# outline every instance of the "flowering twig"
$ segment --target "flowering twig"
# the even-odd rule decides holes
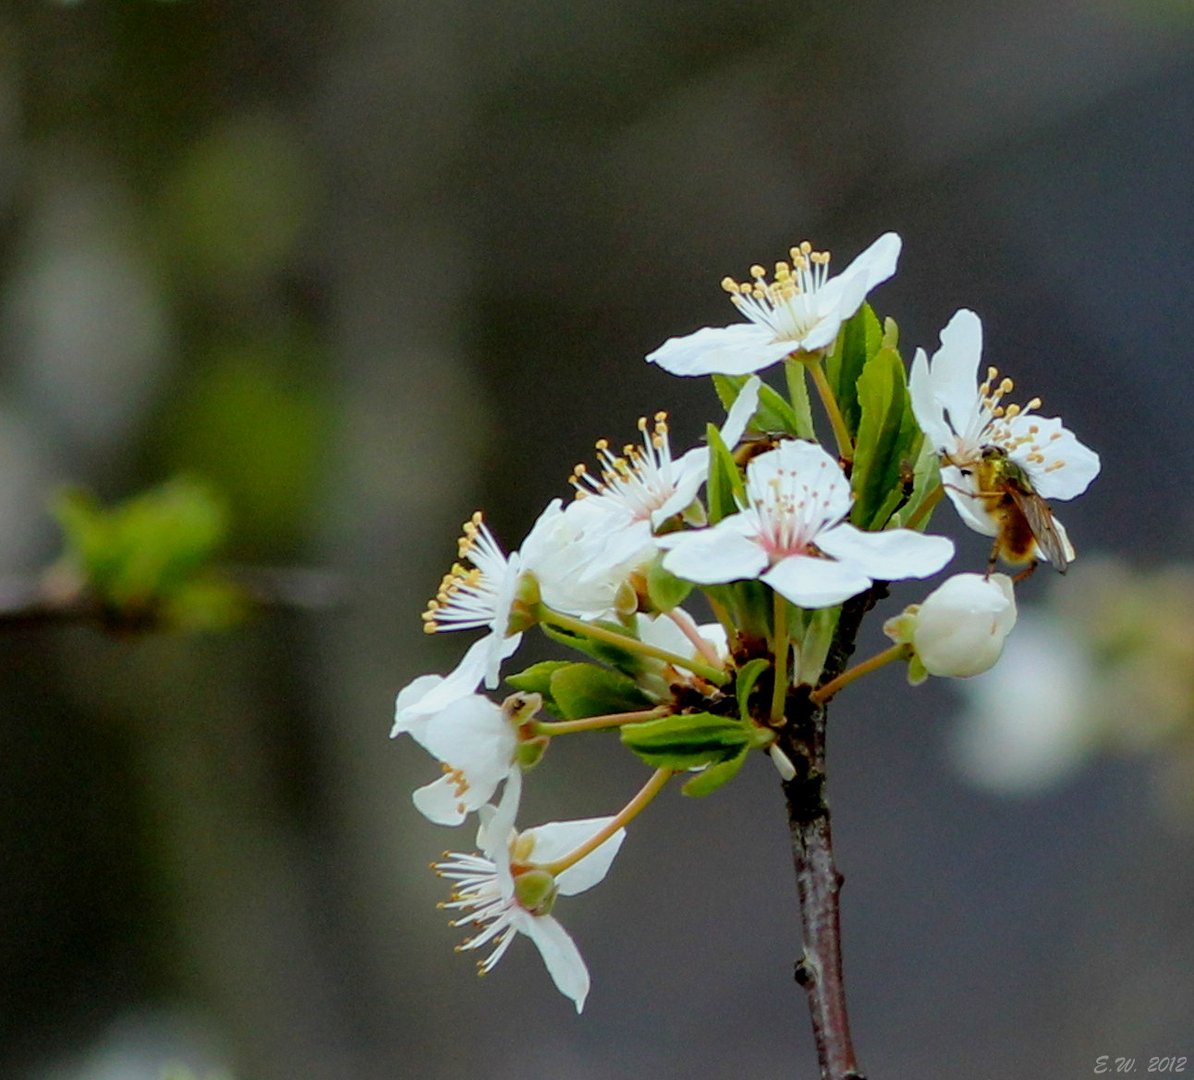
[[[826,705],[797,690],[788,695],[786,723],[779,736],[779,747],[795,766],[796,775],[782,784],[786,796],[793,859],[797,883],[804,950],[795,968],[795,978],[807,993],[822,1080],[863,1080],[851,1042],[842,967],[839,897],[843,879],[836,866],[832,844],[829,807],[825,795],[826,771]],[[862,616],[886,591],[886,586],[879,583],[844,605],[826,667],[833,679],[844,670],[852,651]]]

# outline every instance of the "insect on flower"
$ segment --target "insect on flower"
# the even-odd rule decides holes
[[[1034,489],[1025,470],[1012,460],[1004,448],[988,445],[982,448],[981,457],[971,465],[959,468],[962,476],[973,477],[974,489],[961,489],[962,494],[980,501],[997,529],[995,542],[988,564],[988,575],[993,571],[1000,556],[1009,564],[1030,564],[1018,577],[1026,577],[1035,569],[1040,553],[1062,574],[1074,557],[1074,550],[1063,530],[1054,518],[1048,503]]]

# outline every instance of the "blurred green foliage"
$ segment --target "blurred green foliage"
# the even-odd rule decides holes
[[[65,549],[60,566],[73,576],[76,587],[99,606],[101,617],[115,629],[150,629],[200,630],[225,628],[243,615],[246,601],[238,587],[215,570],[211,562],[226,534],[227,516],[223,506],[203,483],[180,477],[110,508],[102,507],[91,493],[76,488],[60,493],[53,502],[53,513],[64,530]]]

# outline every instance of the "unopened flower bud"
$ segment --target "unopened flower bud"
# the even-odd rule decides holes
[[[1006,638],[1016,622],[1016,609],[1012,581],[1004,574],[983,575],[967,573],[953,576],[932,592],[918,608],[910,609],[885,625],[885,631],[897,641],[911,641],[915,654],[909,674],[914,679],[917,660],[926,673],[938,676],[969,677],[989,670],[999,658]]]

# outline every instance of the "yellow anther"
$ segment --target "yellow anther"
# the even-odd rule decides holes
[[[750,268],[749,272],[751,277],[757,280],[765,277],[766,272],[764,267],[758,264],[754,264]]]
[[[1026,410],[1032,410],[1039,409],[1042,404],[1041,398],[1035,397],[1029,401],[1025,407]]]
[[[732,295],[738,295],[743,289],[735,280],[728,276],[722,278],[721,285],[723,289]]]
[[[799,245],[800,252],[804,255],[809,255],[812,251],[812,244],[806,240]]]

